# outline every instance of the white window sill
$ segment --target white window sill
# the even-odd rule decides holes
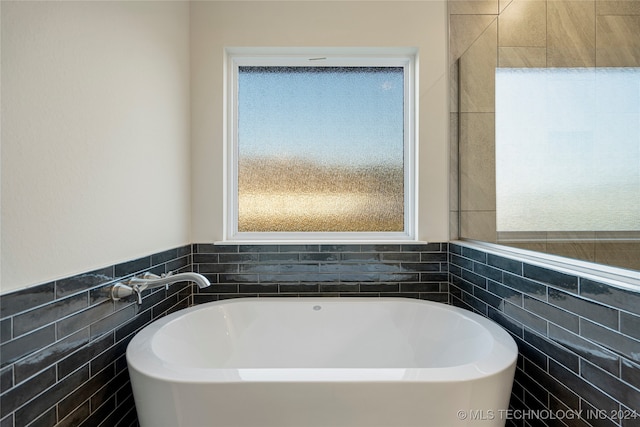
[[[317,244],[320,245],[374,245],[397,244],[427,244],[432,242],[413,240],[341,240],[337,239],[331,240],[306,239],[302,240],[286,240],[234,240],[216,241],[212,243],[215,245],[302,245],[300,244],[309,245]]]

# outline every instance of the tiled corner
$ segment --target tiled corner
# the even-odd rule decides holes
[[[127,262],[2,295],[0,308],[2,331],[0,354],[0,423],[2,427],[70,425],[90,427],[100,425],[129,425],[138,423],[124,357],[126,346],[135,332],[156,318],[189,305],[191,296],[190,285],[176,284],[169,288],[145,292],[142,306],[137,306],[132,298],[115,302],[109,299],[107,289],[117,281],[134,274],[150,271],[157,273],[190,270],[191,250],[189,246],[170,250]]]
[[[475,311],[496,321],[511,333],[518,345],[521,356],[512,393],[511,407],[526,410],[583,410],[582,419],[572,420],[583,426],[626,426],[637,425],[637,418],[616,419],[615,414],[632,414],[639,407],[640,379],[638,372],[640,337],[636,330],[640,324],[640,293],[618,288],[583,277],[481,251],[462,245],[450,244],[451,299],[453,304]],[[535,419],[528,421],[511,419],[508,425],[516,426],[543,425],[565,425],[563,421]]]

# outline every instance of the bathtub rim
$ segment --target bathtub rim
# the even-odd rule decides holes
[[[518,350],[515,341],[505,329],[492,320],[460,307],[433,301],[401,297],[269,297],[244,297],[226,299],[197,305],[180,310],[152,322],[137,332],[127,346],[126,359],[130,372],[159,380],[180,383],[238,383],[275,382],[441,382],[447,383],[470,381],[501,374],[504,371],[513,369],[517,361]],[[163,360],[154,353],[152,347],[153,336],[165,325],[175,321],[192,312],[214,306],[228,304],[266,302],[296,302],[315,303],[340,302],[358,302],[362,303],[391,302],[422,304],[450,311],[474,321],[487,330],[493,339],[493,345],[488,354],[473,362],[449,367],[419,368],[221,368],[187,367]]]

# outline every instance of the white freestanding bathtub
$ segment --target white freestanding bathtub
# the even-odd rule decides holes
[[[211,426],[264,427],[306,427],[379,426],[392,427],[503,426],[515,369],[517,350],[515,342],[502,328],[488,319],[459,308],[439,303],[399,298],[242,298],[209,303],[182,310],[152,323],[139,332],[127,347],[127,359],[139,421],[142,427],[207,427]]]

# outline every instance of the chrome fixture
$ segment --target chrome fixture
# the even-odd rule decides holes
[[[209,287],[212,284],[201,274],[189,272],[174,274],[170,272],[160,276],[147,272],[138,277],[133,277],[124,283],[120,282],[112,286],[110,293],[112,300],[117,301],[121,299],[136,294],[138,306],[142,304],[142,292],[146,289],[153,289],[164,285],[168,290],[168,285],[176,282],[187,281],[193,282],[197,284],[199,288]]]

